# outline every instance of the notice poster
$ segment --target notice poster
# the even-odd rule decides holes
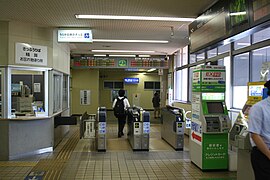
[[[90,105],[90,90],[80,90],[80,105]]]

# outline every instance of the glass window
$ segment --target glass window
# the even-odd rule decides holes
[[[237,108],[241,109],[245,103],[247,99],[247,84],[249,81],[249,53],[245,53],[234,57],[233,62],[233,105],[232,103],[233,108]]]
[[[182,53],[182,66],[185,65],[189,64],[188,63],[188,46],[187,46],[183,48]]]
[[[61,74],[55,73],[53,75],[53,111],[54,113],[60,111],[61,109],[61,99],[62,101],[61,94],[61,90],[62,78]]]
[[[144,84],[144,89],[159,90],[160,88],[160,82],[155,81],[157,82],[151,81],[145,81]]]
[[[180,88],[181,84],[181,70],[177,71],[175,71],[174,74],[174,99],[177,100],[181,100],[181,86]]]
[[[196,61],[200,61],[205,59],[205,53],[200,53],[202,54],[198,54],[196,57]]]
[[[180,60],[181,62],[180,55],[180,51],[178,51],[174,57],[174,68],[180,67],[181,65]]]
[[[124,83],[122,82],[114,82],[114,89],[123,89],[124,87]]]
[[[260,75],[261,77],[260,71],[261,73],[262,64],[265,62],[269,62],[270,60],[270,48],[269,46],[256,50],[252,51],[252,55],[251,70],[251,82],[260,81]]]
[[[124,87],[124,83],[121,81],[104,81],[104,89],[123,89]]]
[[[189,85],[189,90],[188,88],[189,92],[189,97],[188,97],[190,102],[192,102],[192,85],[193,71],[195,67],[191,67],[190,69],[189,67],[189,83],[188,81]]]
[[[197,62],[196,61],[196,54],[190,54],[190,64]]]
[[[243,48],[251,45],[250,38],[250,36],[247,36],[234,42],[234,48],[235,50]]]
[[[261,42],[262,41],[266,40],[270,38],[270,27],[268,28],[267,28],[261,31],[257,32],[253,34],[253,43]]]
[[[224,59],[219,59],[218,61],[218,65],[223,66],[224,64]]]
[[[64,75],[63,78],[63,89],[62,87],[63,91],[63,98],[62,96],[63,101],[62,108],[64,109],[68,108],[68,101],[69,87],[68,88],[69,81],[69,77],[68,75]]]
[[[245,53],[245,54],[238,55],[234,57],[233,62],[233,85],[236,86],[246,86],[249,81],[249,53]]]
[[[35,111],[47,111],[45,108],[44,104],[45,99],[44,86],[45,86],[44,79],[44,72],[38,71],[16,70],[12,70],[11,73],[11,116],[14,117],[18,115],[34,114]]]
[[[217,48],[214,48],[214,49],[207,51],[207,58],[209,58],[217,56]]]
[[[104,89],[113,89],[113,82],[112,81],[108,82],[109,81],[104,81]]]
[[[226,70],[226,86],[225,99],[227,108],[230,109],[232,107],[231,104],[231,96],[232,98],[231,92],[232,94],[231,89],[231,60],[229,56],[227,57],[226,57],[222,60],[223,64],[221,65],[225,66]]]
[[[230,48],[230,44],[226,44],[226,45],[219,46],[218,49],[218,55],[221,54],[226,53],[224,52],[229,52]]]

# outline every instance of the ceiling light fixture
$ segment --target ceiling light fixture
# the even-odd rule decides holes
[[[152,72],[156,70],[157,69],[154,68],[147,70],[147,72]]]
[[[136,55],[125,55],[121,54],[123,55],[117,54],[119,55],[115,54],[113,55],[109,55],[109,57],[136,57]]]
[[[151,55],[139,55],[139,57],[148,58],[146,57],[151,57]]]
[[[127,43],[167,43],[170,41],[162,40],[126,40],[110,39],[93,39],[93,42],[112,42]]]
[[[246,15],[248,13],[244,12],[233,12],[235,13],[231,13],[228,15],[233,16]]]
[[[156,51],[150,51],[136,50],[92,50],[92,52],[99,52],[114,53],[153,53]]]
[[[102,54],[94,54],[94,57],[106,57],[108,55]]]
[[[78,19],[98,19],[115,20],[140,20],[157,21],[170,21],[187,22],[191,22],[195,20],[194,18],[186,18],[168,17],[158,17],[140,16],[123,16],[105,15],[83,15],[75,14],[75,17]]]

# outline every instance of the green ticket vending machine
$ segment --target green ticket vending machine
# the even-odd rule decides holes
[[[192,95],[192,116],[191,123],[190,146],[190,153],[191,161],[203,170],[211,170],[228,169],[228,136],[229,126],[230,122],[225,102],[225,79],[226,75],[224,66],[218,66],[200,65],[195,68],[193,72]]]

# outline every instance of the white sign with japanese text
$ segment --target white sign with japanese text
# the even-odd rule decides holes
[[[38,65],[41,66],[47,66],[47,47],[45,46],[34,45],[23,43],[16,43],[16,52],[15,63],[18,64]]]
[[[58,30],[58,42],[92,42],[92,31],[90,30]]]

